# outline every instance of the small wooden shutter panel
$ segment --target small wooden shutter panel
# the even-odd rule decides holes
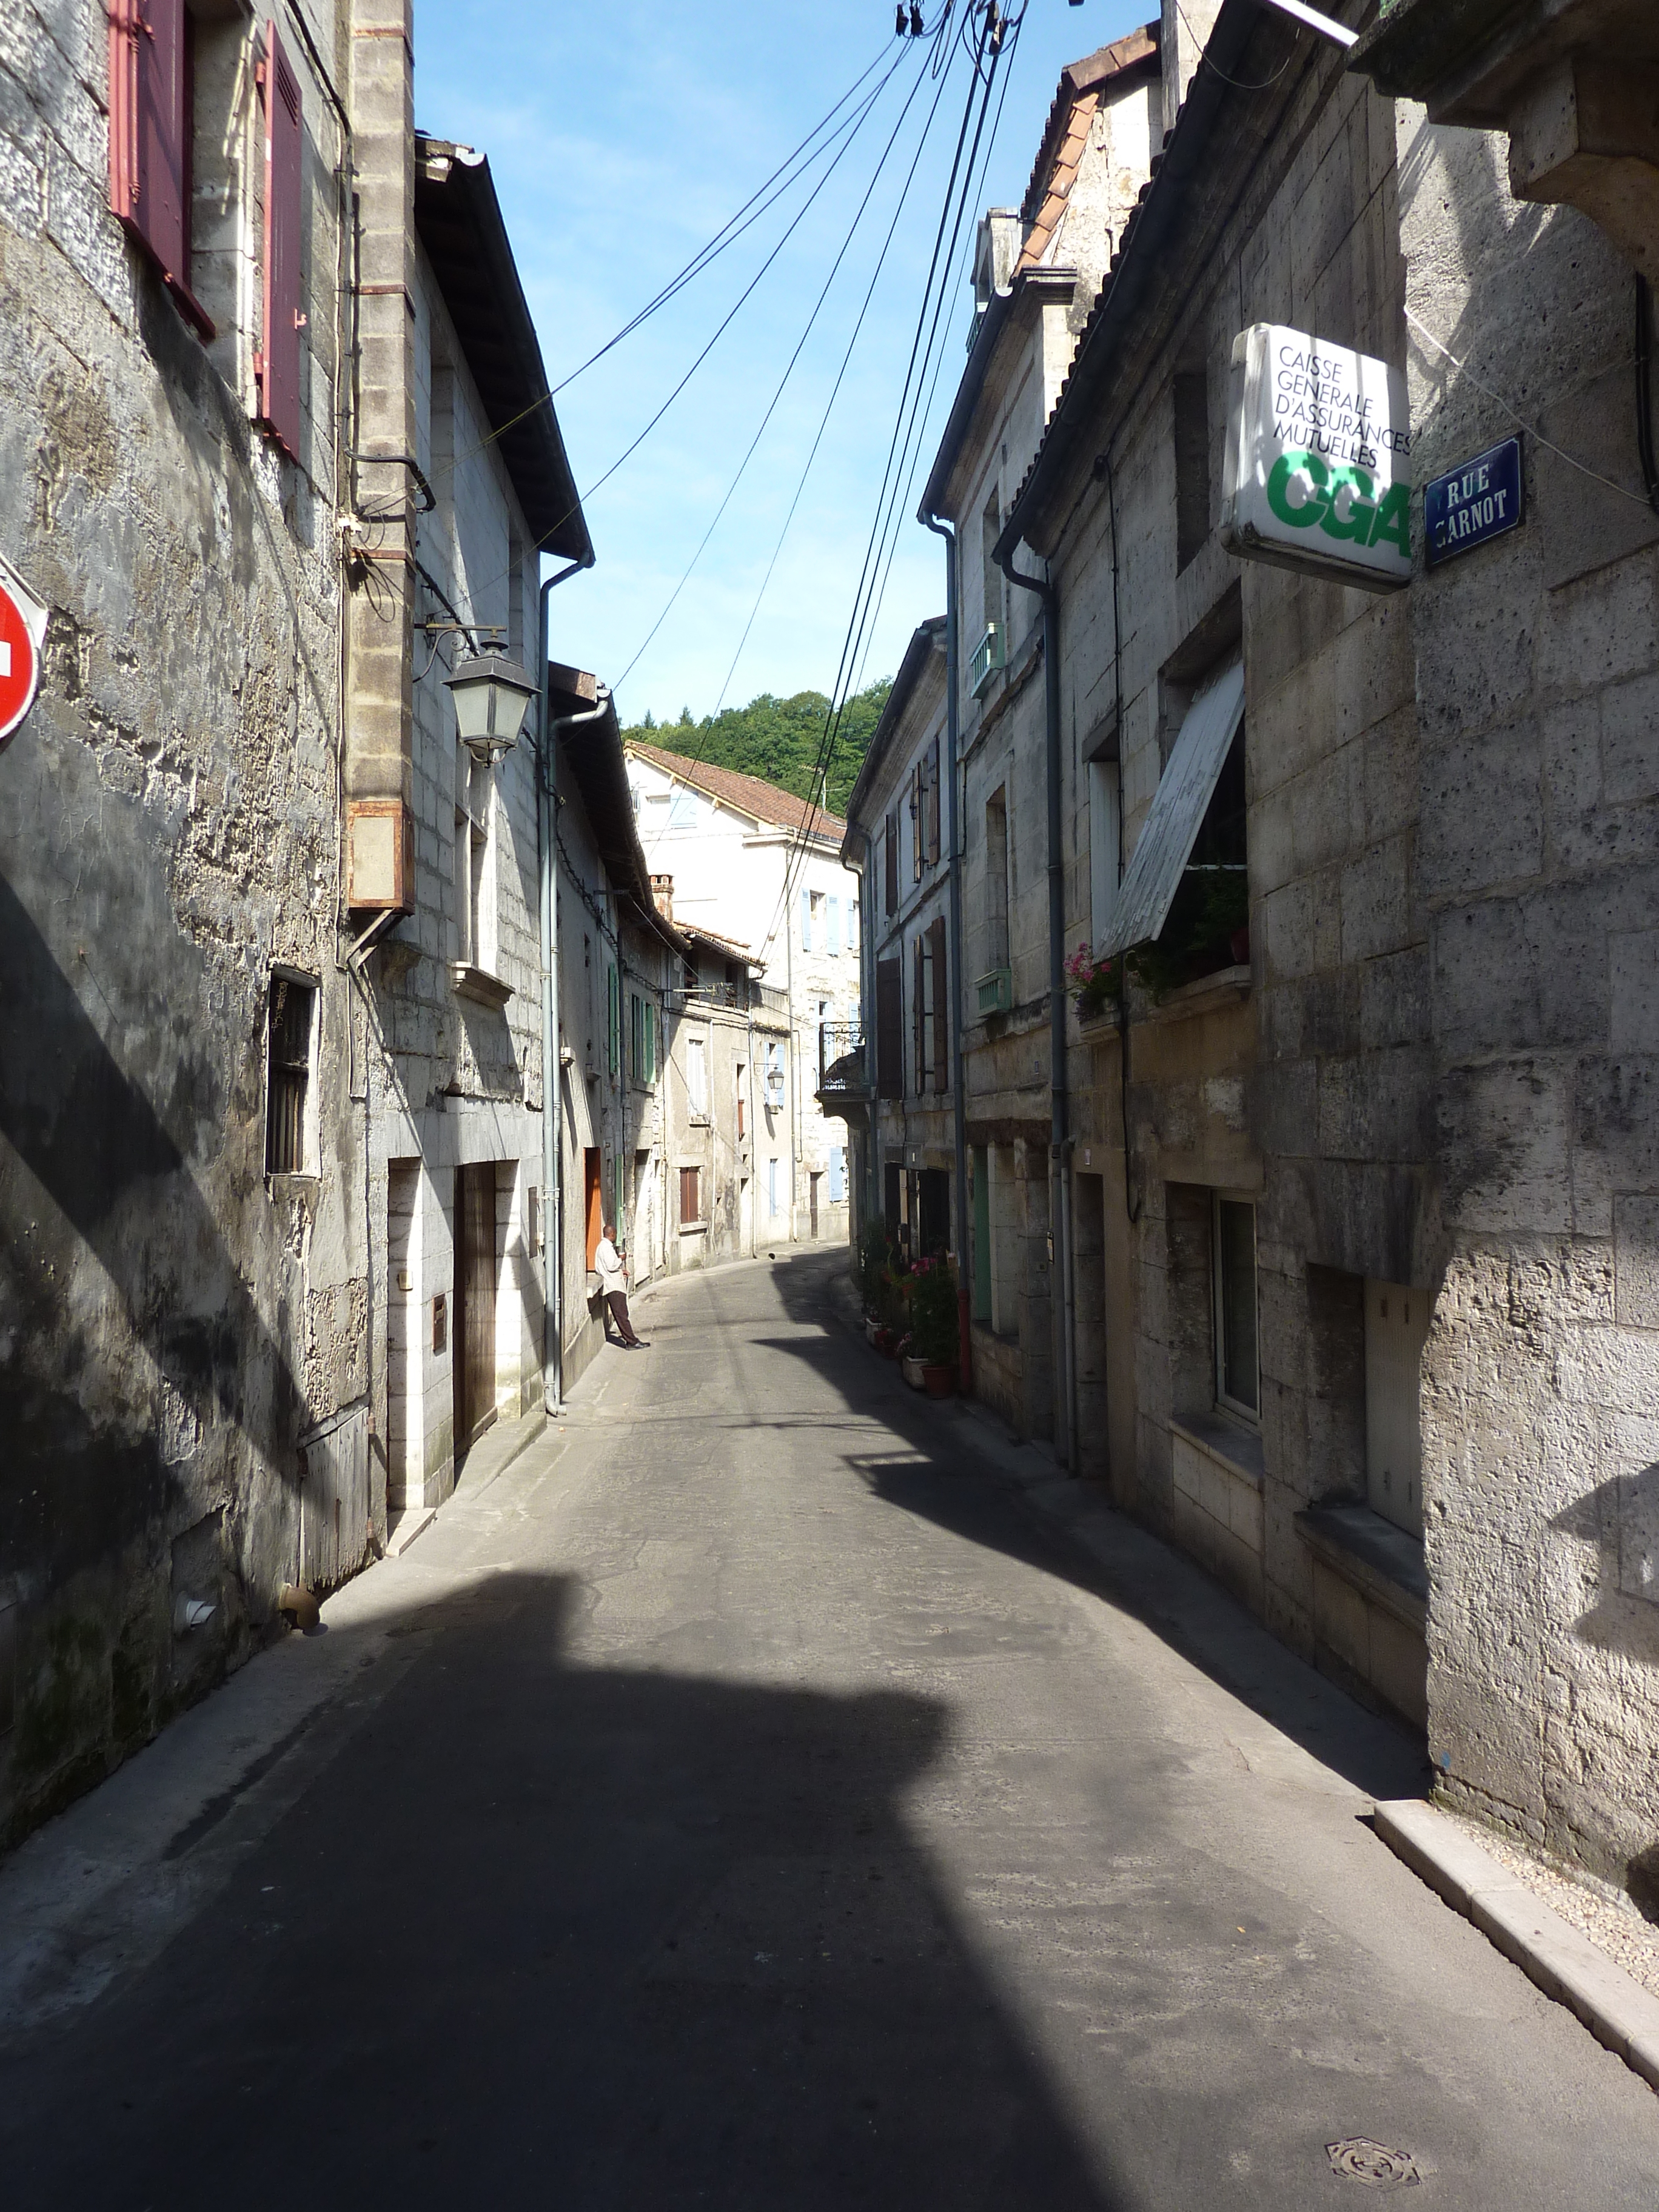
[[[212,339],[216,328],[190,292],[190,24],[183,0],[109,0],[110,111],[108,129],[110,209],[151,258],[181,309],[204,337]]]
[[[942,918],[937,918],[930,924],[928,933],[933,982],[932,1088],[936,1092],[944,1092],[948,1087],[949,1054],[949,998],[946,987],[945,924]]]
[[[878,1095],[885,1099],[903,1097],[902,978],[901,963],[897,957],[877,963],[877,1047]]]
[[[291,459],[300,459],[301,425],[300,394],[301,332],[307,320],[301,307],[301,252],[302,218],[302,131],[300,88],[273,20],[266,24],[267,52],[261,78],[266,129],[263,344],[255,363],[260,394],[260,421]]]
[[[896,911],[899,902],[898,878],[898,813],[893,809],[885,817],[884,886],[884,913],[890,916]]]
[[[940,841],[939,742],[937,737],[932,742],[927,757],[926,773],[927,853],[929,862],[936,862],[939,858]]]
[[[914,979],[912,1019],[915,1090],[919,1093],[927,1088],[927,1035],[926,1023],[926,945],[924,936],[920,935],[914,940],[913,957]]]

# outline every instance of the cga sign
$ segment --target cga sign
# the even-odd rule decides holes
[[[40,653],[46,625],[47,611],[4,560],[0,556],[0,750],[3,749],[32,707],[40,687]]]
[[[1234,339],[1219,535],[1231,552],[1370,589],[1396,589],[1411,576],[1411,476],[1408,404],[1404,374],[1380,360],[1338,347],[1286,326],[1257,324]]]

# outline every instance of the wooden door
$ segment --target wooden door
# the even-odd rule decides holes
[[[595,1254],[603,1231],[603,1192],[602,1153],[599,1148],[587,1148],[584,1154],[585,1183],[586,1263],[590,1271],[593,1268]]]
[[[455,1310],[452,1340],[455,1450],[458,1459],[495,1419],[495,1293],[496,1273],[494,1163],[486,1163],[457,1170],[455,1202]]]

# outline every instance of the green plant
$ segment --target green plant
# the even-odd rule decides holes
[[[955,1271],[948,1259],[920,1261],[909,1275],[910,1356],[928,1364],[955,1364],[959,1353],[958,1302]]]
[[[1248,878],[1242,866],[1190,866],[1182,878],[1159,938],[1133,949],[1125,957],[1130,975],[1158,1001],[1184,984],[1231,963],[1231,938],[1249,919]]]

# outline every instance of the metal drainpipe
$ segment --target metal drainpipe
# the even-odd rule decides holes
[[[1053,582],[1017,571],[1012,550],[999,562],[1010,581],[1036,595],[1042,608],[1045,674],[1045,754],[1047,803],[1052,1123],[1050,1165],[1051,1217],[1056,1230],[1055,1258],[1061,1277],[1062,1323],[1060,1336],[1060,1410],[1064,1435],[1063,1462],[1069,1472],[1077,1472],[1075,1387],[1074,1285],[1073,1273],[1064,951],[1065,914],[1059,652],[1059,593]]]
[[[871,830],[863,832],[866,858],[860,888],[860,960],[861,965],[860,1014],[866,1079],[870,1091],[866,1187],[868,1206],[866,1227],[883,1218],[878,1122],[880,1101],[878,1092],[878,1032],[874,1019],[863,1024],[863,1011],[868,1006],[873,1018],[876,1008],[876,984],[878,950],[875,930],[878,894],[876,885],[875,835]]]
[[[538,816],[538,918],[542,971],[543,1179],[544,1297],[543,1360],[544,1415],[557,1413],[562,1405],[562,1079],[558,1038],[559,1003],[555,876],[557,732],[574,723],[599,718],[610,697],[602,686],[595,709],[556,721],[552,718],[549,650],[549,597],[553,588],[592,562],[591,553],[586,561],[574,561],[541,584],[538,599],[538,653],[540,748]]]
[[[961,838],[957,763],[959,635],[955,530],[933,514],[922,514],[924,526],[945,540],[946,572],[946,654],[947,673],[946,765],[949,793],[947,826],[950,850],[948,870],[949,969],[952,1003],[951,1040],[960,1387],[964,1395],[972,1394],[971,1296],[966,1167],[966,1103],[962,1016],[964,1001],[962,960]]]

